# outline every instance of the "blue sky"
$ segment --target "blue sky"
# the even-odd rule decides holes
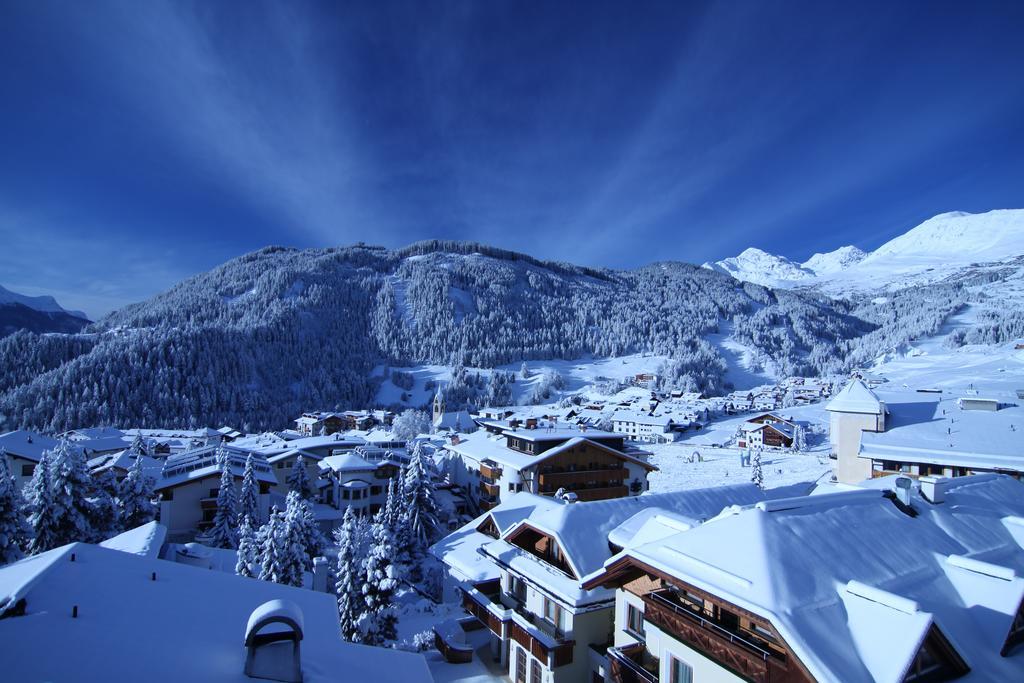
[[[427,238],[478,240],[544,257],[610,267],[630,267],[665,258],[701,263],[756,246],[798,259],[848,243],[871,249],[936,213],[1024,207],[1024,3],[822,2],[504,3],[500,2],[372,3],[0,0],[0,284],[27,294],[53,293],[65,306],[97,315],[166,288],[182,278],[269,243],[306,247],[364,242],[396,246]]]

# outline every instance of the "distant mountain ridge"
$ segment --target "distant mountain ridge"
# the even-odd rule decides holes
[[[751,248],[734,257],[711,263],[705,263],[703,267],[727,273],[740,280],[772,287],[813,287],[829,294],[846,294],[856,291],[908,286],[939,279],[976,263],[1004,262],[1024,254],[1024,210],[1008,209],[976,214],[952,212],[937,215],[868,253],[854,246],[845,246],[824,254],[816,254],[800,265],[782,256]]]
[[[50,296],[31,297],[19,294],[0,286],[0,338],[21,330],[38,333],[72,333],[81,331],[90,322],[83,312],[65,310]]]

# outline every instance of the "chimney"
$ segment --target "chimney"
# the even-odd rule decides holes
[[[950,478],[935,476],[924,476],[919,479],[921,494],[930,502],[934,504],[940,504],[945,502],[946,489],[951,482]]]
[[[328,585],[329,563],[326,557],[315,557],[313,561],[313,590],[320,592],[328,592]]]
[[[460,438],[459,434],[455,433],[450,436],[450,439],[451,445],[458,445],[460,442]]]
[[[907,477],[898,477],[895,481],[895,493],[898,501],[907,507],[911,507],[911,498],[912,480]]]

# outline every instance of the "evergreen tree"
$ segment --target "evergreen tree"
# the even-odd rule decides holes
[[[794,429],[793,446],[793,451],[801,452],[806,449],[806,439],[804,427],[800,425],[796,425]]]
[[[220,485],[217,497],[217,506],[210,535],[210,541],[214,548],[237,548],[237,506],[234,479],[230,469],[229,457],[222,447],[218,451],[218,460],[221,472]]]
[[[138,455],[148,455],[148,448],[145,440],[142,435],[141,431],[138,431],[133,439],[129,449],[131,453]]]
[[[437,536],[439,531],[438,508],[434,495],[434,487],[426,471],[421,444],[417,443],[413,449],[410,461],[404,472],[402,497],[404,502],[401,525],[409,534],[413,554],[417,556],[422,555]]]
[[[302,513],[301,505],[290,505],[283,514],[282,539],[281,571],[279,583],[299,587],[303,587],[303,573],[309,559],[306,550],[307,533],[306,522]],[[290,492],[289,497],[302,501],[297,492]]]
[[[9,466],[6,450],[0,446],[0,565],[11,563],[23,557],[23,552],[28,546],[31,531],[23,515],[25,505]]]
[[[261,527],[259,534],[259,564],[260,568],[259,579],[279,583],[284,583],[285,573],[284,567],[286,562],[285,556],[287,552],[284,536],[285,532],[285,524],[283,515],[275,505],[270,513],[267,523]]]
[[[103,540],[126,530],[121,521],[118,508],[117,496],[119,492],[119,485],[111,470],[107,469],[90,476],[91,487],[88,496],[89,501],[88,518],[91,526],[94,531],[92,541],[98,541]]]
[[[297,491],[291,491],[287,497],[285,517],[292,526],[292,532],[299,541],[302,549],[303,563],[303,570],[312,571],[314,558],[323,555],[326,544],[317,522],[312,508],[307,500],[300,496]]]
[[[156,516],[157,507],[154,501],[154,479],[143,472],[143,458],[142,454],[137,454],[126,476],[119,486],[117,496],[118,514],[121,525],[124,529],[132,529],[154,520]]]
[[[246,463],[243,475],[239,505],[239,514],[242,519],[248,518],[251,526],[255,528],[259,523],[259,506],[258,497],[259,487],[255,473],[254,455],[250,452],[246,459]]]
[[[348,507],[345,512],[341,526],[335,533],[335,541],[338,548],[335,589],[338,601],[339,619],[342,638],[350,642],[362,642],[362,633],[358,623],[366,608],[361,588],[366,584],[363,555],[361,549],[356,517],[352,508]]]
[[[52,493],[52,501],[54,525],[57,546],[77,541],[90,542],[99,540],[97,531],[102,535],[103,529],[97,530],[93,524],[97,517],[97,511],[89,496],[94,490],[94,484],[88,472],[84,452],[64,437],[54,450],[52,455],[53,459],[50,468],[50,486]]]
[[[365,644],[380,645],[397,638],[396,626],[397,618],[393,610],[392,603],[398,584],[393,558],[394,549],[390,530],[381,518],[372,523],[371,532],[372,543],[365,562],[366,579],[363,588],[363,597],[366,607],[361,624]]]
[[[36,465],[31,479],[25,490],[26,506],[29,511],[28,520],[32,535],[29,545],[29,554],[37,554],[59,546],[59,542],[53,497],[53,492],[50,482],[50,451],[44,451]]]
[[[751,480],[760,490],[765,490],[761,459],[761,450],[759,449],[754,451],[752,462],[752,471]]]
[[[296,459],[291,471],[287,478],[287,482],[290,491],[297,492],[304,498],[309,498],[312,492],[312,488],[307,470],[305,464],[304,457],[300,454]]]
[[[250,517],[243,515],[239,533],[236,568],[235,569],[237,575],[253,578],[253,568],[256,564],[257,558],[257,549],[256,534],[251,524]]]

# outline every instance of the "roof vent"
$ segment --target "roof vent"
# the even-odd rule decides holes
[[[911,493],[913,481],[907,477],[898,477],[895,481],[895,493],[898,500],[903,506],[911,507]]]
[[[301,610],[294,602],[278,599],[265,602],[253,611],[246,626],[245,645],[248,650],[244,671],[248,677],[293,683],[302,683],[300,642],[303,638],[303,619]],[[266,627],[276,625],[267,632],[261,633]]]
[[[948,487],[952,482],[950,478],[933,476],[924,476],[919,478],[920,489],[923,496],[930,502],[934,504],[940,504],[945,502],[946,491]]]

